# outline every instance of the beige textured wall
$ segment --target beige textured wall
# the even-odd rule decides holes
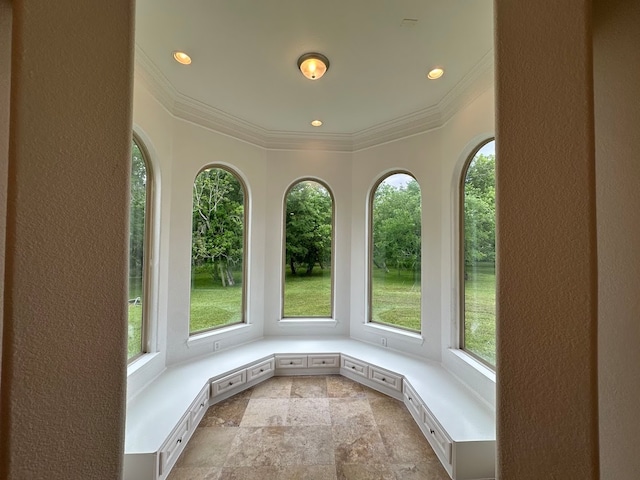
[[[595,196],[591,64],[590,0],[540,0],[496,0],[496,8],[498,207],[499,257],[498,314],[498,471],[501,480],[554,479],[598,479],[598,443],[596,349],[596,247]]]
[[[3,315],[4,279],[5,249],[6,223],[8,154],[9,132],[9,110],[10,88],[11,58],[10,54],[11,48],[12,16],[9,0],[0,0],[0,373],[2,362]],[[2,396],[2,387],[0,382],[0,403]]]
[[[130,145],[133,38],[133,1],[20,0],[13,2],[13,53],[7,230],[5,302],[0,448],[0,478],[25,479],[116,479],[121,475],[124,415],[126,356],[126,247]]]
[[[637,0],[599,0],[594,3],[594,66],[598,239],[599,297],[599,368],[601,480],[637,480],[640,469],[640,457],[637,444],[640,437],[640,418],[638,409],[640,394],[640,298],[640,250],[638,242],[640,234],[640,113],[640,4]]]

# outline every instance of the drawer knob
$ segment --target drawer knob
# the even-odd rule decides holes
[[[182,442],[182,438],[179,438],[176,443],[179,444]]]
[[[430,433],[433,434],[435,434],[435,430],[431,429],[430,428]]]
[[[292,365],[295,363],[292,361],[291,360],[289,364]]]
[[[386,378],[383,377],[382,380],[384,383],[386,380]]]
[[[322,364],[325,364],[325,361],[322,361]]]
[[[264,370],[262,369],[260,369],[260,372],[264,372]]]
[[[203,407],[204,407],[204,402],[200,404],[201,409]]]
[[[355,369],[357,367],[353,366],[352,365],[352,369]]]
[[[229,386],[232,386],[233,384],[233,382],[229,382]]]

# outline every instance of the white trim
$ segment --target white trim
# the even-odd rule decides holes
[[[212,344],[222,338],[226,338],[246,333],[247,329],[251,329],[254,325],[250,323],[245,323],[241,324],[237,324],[206,331],[201,333],[197,333],[190,336],[186,341],[187,347],[191,348],[211,343]]]
[[[363,324],[365,329],[378,335],[382,334],[395,336],[405,341],[413,343],[424,344],[425,338],[419,333],[405,330],[371,322],[367,322]]]

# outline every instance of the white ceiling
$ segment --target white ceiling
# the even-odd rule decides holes
[[[479,70],[492,70],[493,25],[492,0],[137,0],[136,25],[137,56],[157,80],[190,104],[269,134],[313,134],[353,135],[431,111],[454,93],[468,87]],[[301,76],[296,64],[299,55],[312,51],[320,52],[330,59],[330,68],[323,78],[313,82]],[[191,66],[181,66],[171,58],[173,50],[185,50],[194,61]],[[446,74],[437,81],[426,80],[426,73],[434,66],[443,66]],[[321,128],[310,127],[309,122],[317,117],[325,123]],[[418,19],[416,26],[402,27],[402,19]]]

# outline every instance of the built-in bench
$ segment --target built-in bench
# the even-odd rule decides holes
[[[492,408],[438,363],[422,360],[393,351],[354,340],[340,337],[315,339],[292,337],[263,339],[168,368],[129,402],[127,407],[124,480],[165,480],[208,407],[274,375],[317,374],[338,373],[403,401],[453,480],[491,479],[495,477],[495,416]]]

